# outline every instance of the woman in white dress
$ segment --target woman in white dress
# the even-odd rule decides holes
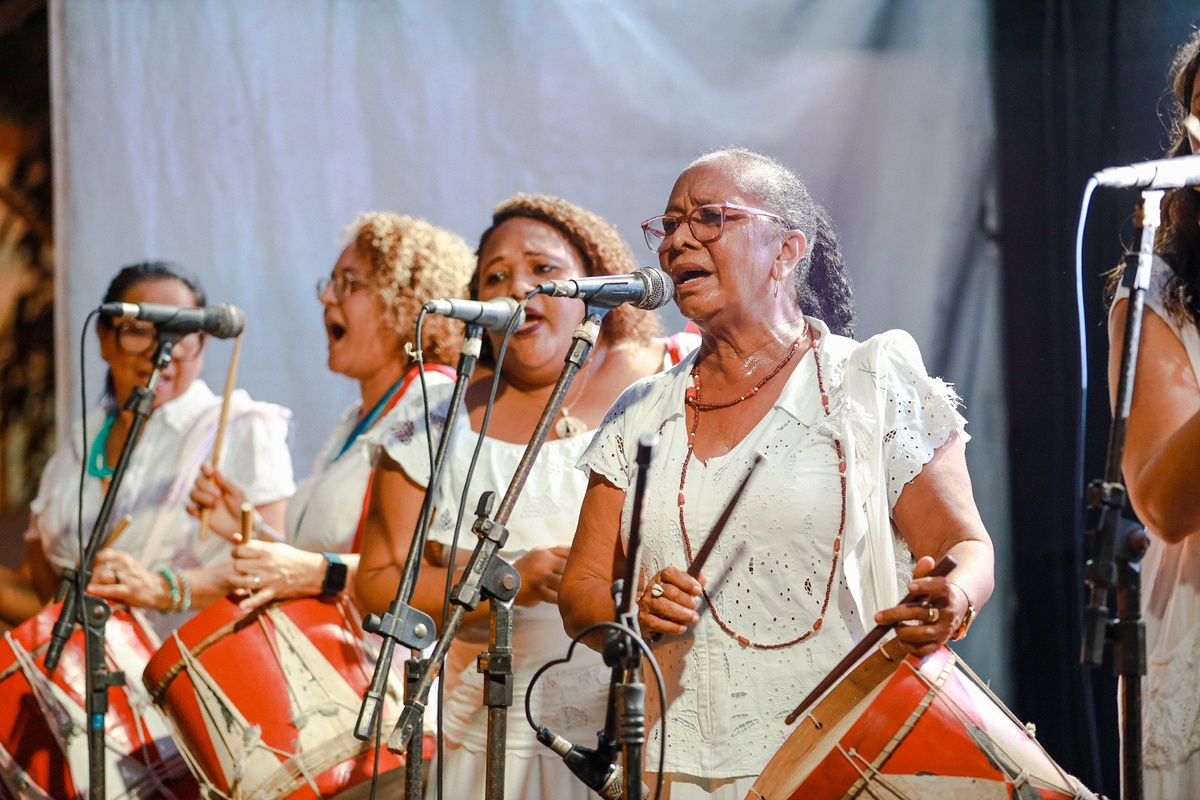
[[[147,617],[161,635],[179,627],[192,611],[234,590],[228,543],[216,537],[200,540],[196,521],[186,514],[187,495],[202,465],[211,458],[222,402],[199,377],[207,342],[203,333],[190,333],[180,340],[156,387],[154,409],[135,448],[115,502],[112,522],[128,515],[132,521],[111,546],[98,552],[89,593],[137,607],[164,611]],[[69,439],[61,443],[43,473],[37,498],[33,503],[25,567],[44,602],[54,597],[58,569],[76,564],[80,555],[76,537],[81,465],[86,469],[83,486],[83,534],[91,531],[134,416],[124,407],[135,387],[146,385],[158,337],[152,324],[135,320],[101,318],[97,325],[102,357],[110,367],[104,406],[89,413],[87,429],[90,442],[83,443],[79,425]],[[253,401],[240,389],[233,394],[222,462],[262,517],[275,525],[282,522],[285,501],[295,489],[286,441],[290,412],[276,405]],[[206,299],[197,281],[166,262],[148,262],[125,267],[111,283],[105,301],[201,306]]]
[[[1147,631],[1148,672],[1143,709],[1144,795],[1149,800],[1200,796],[1200,695],[1195,678],[1200,668],[1200,491],[1200,279],[1200,192],[1190,187],[1168,191],[1164,198],[1151,283],[1147,296],[1122,470],[1133,507],[1151,535],[1142,564],[1142,609]],[[1176,103],[1171,157],[1200,153],[1200,137],[1188,134],[1183,122],[1186,114],[1200,115],[1200,32],[1196,32],[1176,54],[1171,72]],[[1109,315],[1109,391],[1115,401],[1127,309],[1127,290],[1121,288]]]
[[[647,240],[674,286],[678,308],[702,331],[701,347],[675,368],[636,384],[618,399],[580,462],[591,478],[560,596],[565,625],[571,634],[612,616],[609,586],[622,572],[635,475],[634,446],[644,431],[661,435],[646,483],[638,621],[644,635],[663,634],[654,647],[669,686],[667,740],[656,723],[650,734],[644,763],[653,771],[664,748],[666,798],[742,798],[790,732],[782,719],[875,623],[898,623],[897,636],[915,654],[930,653],[964,628],[992,591],[992,548],[971,496],[957,398],[947,385],[927,375],[912,337],[895,330],[859,344],[853,340],[850,289],[827,216],[788,167],[750,150],[732,149],[711,153],[692,163],[676,181],[664,214],[643,223]],[[685,570],[758,457],[764,459],[697,581]],[[948,579],[924,577],[948,553],[959,563]],[[930,606],[895,606],[906,590],[928,595]],[[648,702],[648,721],[660,716],[656,703]]]
[[[559,757],[538,742],[519,714],[531,674],[548,660],[564,657],[568,645],[557,608],[559,582],[572,539],[586,481],[573,467],[610,403],[633,381],[660,370],[675,350],[673,344],[657,337],[658,325],[655,315],[622,305],[607,314],[594,350],[577,375],[507,524],[510,534],[503,555],[521,574],[521,588],[514,602],[514,703],[508,724],[505,797],[585,800],[591,791],[571,775]],[[492,225],[482,236],[472,296],[522,298],[538,284],[551,280],[630,272],[637,267],[631,252],[617,232],[601,218],[556,197],[516,195],[495,208]],[[502,368],[500,388],[467,499],[467,531],[479,493],[490,489],[502,498],[559,376],[575,330],[584,317],[583,301],[539,296],[529,302],[524,323],[511,338]],[[413,398],[404,417],[387,434],[366,521],[358,591],[366,610],[382,611],[395,596],[429,477],[428,439],[418,398]],[[482,603],[466,620],[448,655],[445,669],[443,797],[468,799],[484,797],[487,711],[482,702],[482,678],[474,663],[488,639],[488,603]],[[437,496],[429,546],[411,604],[439,620],[442,616],[448,557],[464,483],[494,375],[486,352],[453,427],[453,443]],[[565,736],[585,740],[603,725],[609,672],[595,653],[582,652],[565,667],[551,670],[537,686],[532,702],[535,718]],[[439,387],[431,409],[439,436],[448,410],[450,387]],[[475,539],[469,532],[459,543],[460,552],[470,553]],[[438,781],[429,779],[429,796],[437,796]]]
[[[235,584],[248,593],[240,606],[246,611],[272,600],[351,591],[359,557],[356,536],[381,431],[387,429],[405,395],[421,396],[421,386],[410,351],[417,316],[424,304],[433,299],[462,297],[475,264],[474,253],[461,237],[421,219],[388,212],[370,212],[348,225],[345,245],[329,277],[316,284],[328,338],[328,369],[357,381],[361,397],[342,417],[287,506],[282,533],[263,525],[260,538],[234,547]],[[207,467],[192,493],[192,513],[210,507],[212,528],[227,539],[239,536],[242,495],[235,482]],[[426,362],[426,383],[430,386],[452,382],[463,334],[463,324],[442,316],[429,315],[424,323],[422,348]]]

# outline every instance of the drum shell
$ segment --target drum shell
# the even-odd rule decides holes
[[[53,798],[81,798],[87,795],[86,717],[84,632],[77,626],[67,641],[55,671],[48,674],[42,661],[63,604],[55,603],[7,634],[0,650],[0,750],[11,763],[3,764],[0,797],[37,797],[39,790]],[[106,744],[106,796],[113,798],[139,798],[164,797],[163,786],[177,798],[197,798],[199,788],[167,734],[168,727],[141,688],[141,674],[157,645],[156,637],[134,612],[117,606],[105,625],[106,661],[109,670],[125,670],[125,686],[110,688],[105,718]],[[55,687],[52,694],[79,719],[78,725],[66,734],[42,711],[16,649],[29,654],[35,669]],[[81,755],[71,758],[64,753],[63,739]]]
[[[146,688],[176,728],[176,735],[186,748],[194,770],[222,797],[342,798],[352,787],[369,781],[374,771],[373,744],[352,739],[353,717],[372,676],[374,663],[363,645],[361,629],[346,599],[309,597],[274,602],[247,613],[240,611],[234,598],[224,598],[198,614],[165,642],[147,666],[144,677]],[[320,743],[306,742],[302,729],[318,715],[329,714],[332,706],[296,716],[297,682],[311,681],[310,666],[327,677],[336,673],[337,678],[319,690],[340,704],[334,711],[343,725],[334,738]],[[252,737],[257,737],[255,766],[242,763],[223,746],[215,729],[230,723],[229,713],[205,694],[205,682],[215,682]],[[309,753],[334,752],[337,748],[354,751],[307,781],[292,781],[293,790],[286,794],[258,793],[257,787],[276,785]],[[306,665],[291,649],[278,627],[286,622],[302,633],[303,639],[319,654],[319,664]],[[404,759],[383,749],[379,759],[380,774],[390,772],[389,785],[401,776]],[[275,761],[268,762],[263,754],[269,752]]]
[[[815,800],[883,794],[897,798],[1037,798],[1063,800],[1090,795],[1078,781],[1063,771],[993,694],[986,690],[947,647],[924,658],[907,655],[899,643],[893,639],[845,675],[803,719],[761,774],[746,800]]]

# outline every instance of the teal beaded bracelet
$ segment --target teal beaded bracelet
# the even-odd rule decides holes
[[[179,610],[182,603],[182,598],[179,583],[176,577],[176,573],[171,568],[162,568],[157,571],[166,581],[170,595],[171,601],[169,608],[161,611],[163,615]]]

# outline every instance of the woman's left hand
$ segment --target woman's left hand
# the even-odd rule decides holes
[[[233,574],[229,580],[232,586],[246,594],[245,598],[239,602],[239,607],[245,612],[276,599],[318,595],[321,591],[326,564],[323,554],[301,550],[285,543],[252,540],[235,546],[233,550]]]
[[[108,600],[120,602],[132,607],[149,608],[164,610],[171,606],[171,596],[164,579],[160,574],[148,570],[130,554],[121,550],[107,548],[98,552],[95,558],[90,582],[87,588],[88,593]]]
[[[927,577],[935,564],[933,557],[925,556],[916,563],[907,590],[910,594],[921,596],[920,602],[899,605],[879,612],[875,615],[875,623],[883,625],[894,624],[897,638],[909,651],[918,656],[928,655],[946,643],[960,628],[967,610],[967,602],[963,592],[956,590],[947,577]]]

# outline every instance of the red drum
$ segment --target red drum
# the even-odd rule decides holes
[[[1054,763],[1029,732],[947,647],[922,659],[908,655],[894,638],[853,669],[805,716],[756,781],[746,800],[817,800],[858,797],[925,800],[1008,800],[1012,798],[1058,800],[1094,799],[1094,795]]]
[[[0,654],[0,796],[19,798],[83,798],[87,796],[89,769],[87,746],[84,634],[78,626],[68,640],[55,673],[48,675],[42,662],[62,603],[49,607],[4,636]],[[170,737],[168,724],[151,704],[141,684],[141,674],[157,645],[155,637],[135,613],[118,607],[106,624],[105,652],[108,668],[125,671],[126,685],[110,690],[105,723],[106,794],[110,798],[197,798],[199,788]]]
[[[375,668],[362,643],[363,632],[347,599],[305,598],[273,602],[246,614],[228,597],[209,607],[176,631],[152,658],[143,675],[147,689],[172,722],[193,770],[205,786],[206,796],[228,798],[349,798],[367,795],[374,770],[374,745],[353,736],[362,698]],[[404,783],[403,759],[383,749],[379,758],[381,796],[398,797]],[[402,697],[397,681],[392,681],[383,719],[394,719]],[[383,739],[391,730],[385,722]]]

